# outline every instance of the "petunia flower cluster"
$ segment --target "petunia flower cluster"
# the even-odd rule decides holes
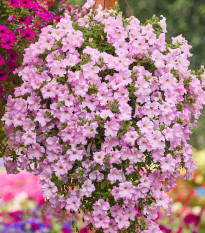
[[[4,6],[6,12],[12,12],[13,10],[14,15],[10,15],[8,18],[7,23],[10,24],[8,23],[14,24],[15,27],[17,23],[17,26],[13,32],[8,29],[9,28],[12,28],[12,25],[8,25],[8,28],[7,28],[2,25],[1,26],[1,33],[3,37],[1,39],[1,44],[2,48],[4,48],[8,50],[12,49],[11,48],[17,40],[18,31],[19,33],[20,31],[20,35],[28,40],[32,40],[35,36],[35,31],[36,29],[40,30],[41,27],[46,26],[46,22],[52,21],[54,19],[58,20],[58,17],[55,17],[55,14],[42,7],[36,2],[32,0],[24,0],[26,1],[20,0],[9,0],[3,2],[3,8]],[[21,12],[20,14],[17,12]]]
[[[3,120],[9,141],[8,145],[11,155],[5,158],[5,165],[9,173],[16,173],[24,169],[39,176],[42,191],[46,201],[43,212],[57,214],[61,221],[69,219],[68,213],[83,212],[86,225],[98,232],[110,233],[125,232],[141,232],[146,233],[161,232],[155,220],[161,206],[169,215],[171,200],[166,193],[172,188],[180,174],[179,169],[183,168],[187,171],[183,178],[190,178],[196,167],[192,158],[192,148],[187,142],[192,129],[196,123],[205,100],[204,85],[204,67],[195,73],[189,69],[190,46],[182,36],[172,37],[172,44],[167,44],[165,19],[160,20],[155,17],[142,25],[136,17],[126,19],[115,9],[103,11],[100,7],[95,13],[91,8],[89,13],[73,22],[67,13],[56,25],[43,28],[38,41],[26,49],[23,65],[18,72],[24,83],[15,90],[15,98],[9,96]],[[88,1],[84,7],[89,9],[95,1]]]
[[[17,69],[16,61],[18,57],[18,53],[17,55],[16,51],[12,51],[11,48],[16,42],[17,41],[17,37],[15,33],[10,30],[5,26],[0,24],[0,37],[1,47],[7,51],[8,51],[8,57],[6,61],[5,58],[1,53],[0,56],[0,81],[4,81],[8,79],[8,75],[7,74],[6,69],[2,69],[3,65],[4,67],[7,61],[7,66],[9,70],[10,71],[12,72],[16,67]]]
[[[25,43],[29,47],[30,42],[37,38],[37,34],[39,33],[41,28],[47,26],[47,22],[51,22],[53,20],[58,20],[58,17],[55,17],[55,15],[39,5],[38,3],[31,0],[27,1],[8,0],[9,6],[6,5],[7,0],[3,2],[6,12],[8,11],[11,12],[13,11],[14,14],[9,16],[6,24],[4,25],[0,24],[0,38],[2,54],[4,54],[0,56],[0,67],[6,64],[7,68],[6,70],[5,67],[1,67],[1,74],[0,81],[7,80],[8,78],[8,73],[10,72],[12,73],[18,66],[17,60],[19,56],[19,47],[25,47]],[[12,29],[15,27],[15,30]],[[21,44],[24,43],[24,46]],[[8,72],[5,71],[8,69]]]
[[[10,6],[14,7],[16,8],[21,7],[29,9],[35,8],[33,9],[37,11],[43,13],[42,11],[44,11],[45,17],[47,18],[46,14],[45,14],[47,11],[44,7],[52,5],[54,1],[53,0],[45,1],[45,5],[44,6],[40,6],[43,5],[42,1],[40,0],[35,0],[37,1],[33,0],[6,0],[9,2]],[[38,11],[36,8],[36,7],[39,7]]]
[[[55,16],[55,14],[49,11],[45,8],[41,6],[36,2],[32,0],[21,1],[17,0],[3,0],[2,4],[5,14],[1,16],[0,33],[0,93],[1,95],[0,104],[4,106],[8,94],[13,94],[14,87],[21,85],[21,80],[13,74],[16,68],[21,65],[25,48],[29,47],[29,45],[37,40],[40,32],[42,28],[46,26],[50,23],[54,21],[58,21],[60,17]],[[7,21],[4,22],[3,17],[8,16]],[[0,112],[1,117],[3,112],[3,107],[2,108]]]

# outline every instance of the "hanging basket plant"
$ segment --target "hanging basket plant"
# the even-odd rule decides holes
[[[189,70],[190,47],[182,36],[172,38],[172,44],[167,44],[165,40],[166,27],[165,18],[160,19],[154,17],[142,25],[136,17],[123,18],[116,5],[112,10],[103,10],[99,8],[94,12],[92,6],[94,1],[88,1],[84,6],[89,13],[73,22],[68,14],[55,25],[43,28],[38,41],[26,49],[23,65],[17,72],[23,81],[22,85],[15,89],[15,98],[9,97],[3,120],[9,141],[8,150],[11,154],[5,158],[5,165],[9,173],[16,173],[24,169],[39,176],[43,194],[46,200],[43,212],[56,214],[62,221],[67,219],[77,211],[83,212],[85,224],[98,233],[131,232],[141,232],[146,233],[161,232],[154,221],[161,206],[169,214],[171,200],[166,193],[175,185],[175,181],[180,175],[179,168],[184,168],[186,172],[185,178],[190,178],[196,167],[192,158],[192,148],[187,142],[192,129],[196,122],[205,99],[201,77],[205,74],[202,67],[197,73]]]

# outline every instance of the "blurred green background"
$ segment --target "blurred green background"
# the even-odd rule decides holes
[[[138,18],[141,22],[145,22],[146,19],[151,18],[153,14],[158,16],[162,15],[166,17],[167,21],[167,42],[170,42],[172,37],[182,34],[188,41],[191,46],[193,47],[191,51],[193,56],[190,60],[191,63],[190,68],[193,69],[199,69],[201,65],[205,65],[205,0],[127,0],[128,3],[134,16]],[[190,142],[195,148],[200,149],[205,149],[205,108],[201,115],[197,125],[193,131]],[[123,12],[124,16],[129,17],[130,13],[126,5],[125,0],[118,0],[121,12]],[[78,5],[82,6],[87,0],[70,0],[69,3]],[[54,5],[52,10],[56,11],[55,10]]]

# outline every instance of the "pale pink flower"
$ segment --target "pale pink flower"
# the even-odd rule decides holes
[[[96,163],[102,165],[103,165],[103,162],[105,155],[103,152],[96,152],[93,154],[93,158],[95,162]]]
[[[117,223],[119,229],[123,229],[123,228],[127,229],[129,227],[130,223],[128,219],[129,217],[130,216],[126,215],[121,214],[121,215],[116,216],[115,220]]]
[[[119,187],[120,193],[121,194],[119,194],[121,198],[124,198],[131,199],[133,194],[135,193],[135,190],[133,185],[132,182],[128,181],[130,182],[126,182],[120,183]]]
[[[81,204],[81,203],[80,199],[75,196],[73,196],[71,197],[66,200],[66,208],[68,211],[72,211],[71,210],[76,212]]]
[[[41,186],[42,188],[42,192],[44,197],[47,198],[47,197],[50,198],[57,192],[57,188],[53,182],[49,181],[48,181]]]
[[[106,122],[104,128],[105,126],[105,136],[112,136],[112,137],[116,136],[119,129],[120,129],[120,125],[117,120],[113,119],[110,121],[108,121]]]
[[[101,228],[101,226],[104,230],[104,228],[108,228],[109,225],[108,225],[110,221],[110,218],[107,216],[101,215],[97,215],[99,216],[95,216],[93,217],[95,224],[95,225],[97,228]]]
[[[38,144],[36,144],[32,145],[31,147],[29,147],[28,151],[28,155],[30,158],[34,158],[38,160],[39,160],[41,156],[44,156],[42,155],[46,152],[45,151],[44,147],[43,147]]]
[[[122,171],[115,168],[112,168],[110,171],[109,175],[108,173],[108,178],[107,178],[111,183],[112,184],[116,182],[117,180],[122,181],[123,180]]]
[[[24,145],[28,146],[29,145],[36,144],[36,133],[35,133],[32,131],[27,131],[27,132],[23,134],[22,139],[24,141]]]
[[[158,24],[162,29],[162,30],[165,34],[167,32],[166,27],[166,18],[165,17],[161,15],[162,16],[159,16],[163,18],[158,22]]]
[[[162,166],[162,171],[166,172],[164,171],[173,172],[175,169],[175,161],[171,154],[169,154],[165,157],[162,157],[160,161],[162,165],[161,168]]]
[[[91,180],[86,180],[82,186],[82,194],[88,197],[90,197],[93,191],[95,191],[95,186],[93,185]]]

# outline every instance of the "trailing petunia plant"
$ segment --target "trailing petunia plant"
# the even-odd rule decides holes
[[[21,78],[14,73],[15,69],[17,69],[22,63],[25,48],[29,47],[31,43],[33,43],[37,41],[42,28],[60,20],[64,11],[65,11],[75,19],[76,19],[83,14],[87,14],[85,9],[82,13],[80,7],[76,6],[75,5],[75,9],[72,5],[65,6],[58,1],[50,0],[46,1],[36,0],[38,1],[32,0],[21,1],[17,0],[2,0],[0,3],[0,70],[0,104],[2,107],[0,110],[0,119],[4,113],[4,109],[8,95],[12,95],[15,87],[20,86],[21,82]],[[57,15],[51,11],[47,8],[52,6],[51,10],[55,7],[60,9],[57,13]]]
[[[2,107],[0,111],[0,118],[4,111],[4,107],[8,94],[13,94],[14,88],[18,86],[22,83],[20,78],[14,74],[15,69],[22,64],[23,57],[25,48],[29,47],[30,44],[35,42],[38,40],[38,36],[42,28],[46,26],[54,20],[58,21],[60,17],[56,17],[55,14],[49,11],[45,8],[41,6],[36,2],[32,0],[25,0],[27,1],[19,0],[2,0],[0,4],[0,15],[1,22],[0,27],[0,103]]]
[[[41,28],[51,24],[53,20],[58,21],[60,17],[56,17],[55,14],[49,11],[45,8],[40,6],[36,1],[30,0],[22,1],[24,0],[1,0],[0,3],[0,107],[0,119],[1,119],[4,113],[7,99],[8,95],[13,95],[15,87],[20,86],[22,82],[21,78],[13,72],[22,64],[22,62],[25,48],[29,47],[30,44],[35,42],[38,40],[38,36],[41,30]],[[2,126],[2,122],[0,121],[0,155],[2,155],[5,147],[6,136]]]
[[[179,169],[183,167],[186,171],[184,178],[191,178],[196,168],[192,158],[192,147],[186,142],[200,114],[205,98],[203,88],[204,67],[196,72],[189,70],[190,46],[182,36],[172,37],[172,44],[166,44],[166,25],[165,18],[160,19],[155,16],[142,25],[136,17],[123,18],[117,7],[104,11],[100,8],[93,12],[94,1],[90,0],[82,8],[89,10],[87,15],[82,16],[75,21],[67,14],[57,24],[43,28],[38,41],[26,49],[23,64],[17,73],[23,79],[23,84],[15,89],[14,98],[9,96],[3,120],[9,141],[5,163],[8,173],[17,173],[21,170],[26,170],[39,176],[43,194],[46,200],[43,213],[53,213],[62,221],[66,221],[73,214],[79,211],[84,213],[84,221],[89,228],[97,233],[132,232],[141,232],[146,233],[161,232],[155,220],[161,206],[169,215],[171,200],[166,193],[172,188],[180,174]]]

